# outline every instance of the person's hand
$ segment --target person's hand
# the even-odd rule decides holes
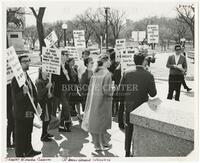
[[[30,91],[29,90],[27,86],[25,84],[23,87],[23,93],[26,94]]]
[[[67,76],[68,76],[68,72],[65,68],[65,70],[63,70],[63,73]]]
[[[115,83],[113,80],[111,88],[113,92],[116,90]]]
[[[177,65],[173,65],[173,68],[177,69],[179,67]]]
[[[52,83],[47,83],[46,88],[48,88],[48,89],[52,87]]]

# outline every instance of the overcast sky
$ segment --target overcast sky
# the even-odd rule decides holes
[[[41,5],[47,7],[44,15],[43,22],[54,22],[58,20],[70,20],[72,19],[78,14],[84,13],[85,10],[89,8],[95,9],[100,8],[107,6],[111,8],[121,10],[119,11],[124,11],[126,15],[126,19],[130,19],[134,21],[136,21],[146,17],[156,16],[161,17],[161,16],[170,17],[176,17],[176,13],[175,8],[179,3],[180,5],[180,1],[148,1],[131,1],[119,0],[121,1],[107,0],[108,1],[103,0],[99,1],[99,0],[88,1],[84,0],[85,1],[80,1],[74,0],[76,1],[70,1],[54,2],[44,3]],[[31,25],[35,25],[35,19],[33,15],[26,15],[26,24],[27,26]]]

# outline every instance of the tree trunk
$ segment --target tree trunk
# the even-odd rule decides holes
[[[37,28],[39,40],[40,48],[40,54],[42,54],[42,47],[45,47],[46,46],[44,40],[44,31],[42,21],[40,17],[40,19],[38,18],[37,24]]]
[[[44,31],[43,24],[42,22],[45,10],[45,7],[40,7],[39,10],[38,14],[36,13],[33,7],[30,7],[30,8],[32,11],[36,19],[36,23],[38,35],[40,47],[40,56],[42,53],[42,47],[45,46],[46,46],[44,40]]]
[[[90,40],[86,40],[86,49],[88,46],[88,41]]]
[[[195,36],[194,33],[194,29],[195,28],[191,27],[190,28],[192,35],[193,43],[193,47],[194,49],[195,41],[194,43],[195,38],[194,40]]]

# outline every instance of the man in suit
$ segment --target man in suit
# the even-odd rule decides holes
[[[148,71],[145,69],[145,65],[149,63],[145,60],[145,56],[142,52],[138,54],[134,55],[134,60],[136,67],[135,69],[130,69],[126,71],[125,72],[121,80],[120,85],[120,89],[119,93],[120,97],[125,103],[125,145],[126,157],[130,157],[131,156],[131,152],[130,151],[132,138],[133,128],[133,124],[130,123],[130,113],[134,110],[139,106],[145,102],[148,101],[149,96],[154,97],[157,93],[157,92],[153,75]]]
[[[31,142],[31,136],[33,128],[33,124],[34,114],[35,112],[32,104],[27,94],[29,92],[36,106],[37,102],[36,97],[37,99],[37,95],[36,90],[30,78],[27,73],[27,70],[29,70],[29,66],[30,60],[28,56],[27,55],[23,55],[19,57],[19,58],[26,80],[25,85],[21,86],[20,88],[15,77],[12,80],[11,85],[12,93],[12,97],[14,108],[15,128],[15,142],[16,144],[15,149],[16,157],[32,157],[41,153],[41,152],[33,150],[33,148]]]
[[[169,87],[167,99],[172,99],[174,90],[176,92],[175,96],[175,100],[178,101],[179,101],[180,94],[181,84],[184,78],[184,73],[186,73],[187,69],[187,65],[186,58],[182,55],[181,54],[181,47],[178,43],[176,46],[175,44],[175,54],[172,55],[168,57],[168,61],[167,62],[166,67],[170,69],[169,80]]]
[[[14,123],[13,110],[12,98],[11,87],[11,83],[7,84],[7,146],[8,148],[12,148],[15,147],[15,130],[14,132],[15,127]],[[12,137],[13,141],[13,145],[11,142],[11,135]]]
[[[54,97],[56,98],[55,102],[56,100],[58,103],[58,104],[54,106],[57,107],[53,109],[56,110],[60,103],[62,104],[61,117],[60,116],[59,132],[71,132],[70,125],[71,127],[71,115],[70,113],[71,107],[69,104],[69,90],[67,90],[67,86],[68,86],[70,80],[68,72],[69,72],[69,69],[67,69],[66,62],[68,59],[68,55],[69,57],[68,51],[62,51],[61,56],[61,64],[60,75],[58,75],[52,74],[52,81],[55,85],[54,86]]]

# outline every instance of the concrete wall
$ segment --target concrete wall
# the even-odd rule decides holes
[[[142,157],[149,156],[155,157],[157,156],[161,157],[186,156],[194,149],[194,142],[173,136],[160,132],[146,128],[136,125],[134,127],[133,138],[134,142],[133,143],[133,147],[134,155],[137,156],[144,156]]]
[[[10,48],[10,46],[14,46],[14,47],[16,51],[21,51],[25,50],[24,45],[24,43],[22,37],[22,32],[20,31],[13,31],[15,32],[8,31],[7,33],[8,37],[8,42]],[[17,37],[12,37],[15,36]]]

